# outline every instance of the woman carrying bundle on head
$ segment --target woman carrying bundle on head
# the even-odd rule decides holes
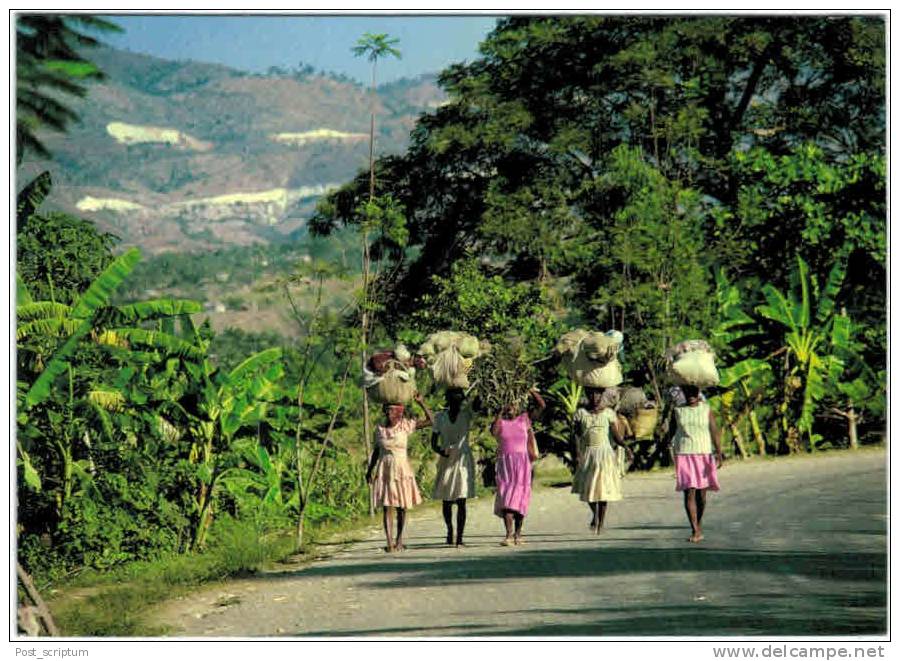
[[[615,408],[618,402],[618,390],[614,388],[600,389],[587,387],[588,408],[579,408],[575,415],[575,453],[577,460],[577,467],[573,480],[572,492],[578,494],[581,500],[589,505],[592,515],[591,528],[597,535],[603,527],[609,501],[622,500],[622,481],[618,459],[612,443],[623,448],[629,460],[633,460],[633,451],[624,443],[622,432],[619,428]]]
[[[684,491],[684,506],[692,533],[688,541],[695,543],[703,540],[701,524],[706,505],[706,489],[719,490],[717,471],[724,461],[721,445],[719,428],[708,403],[703,399],[699,388],[694,385],[681,385],[684,403],[676,403],[673,414],[675,426],[672,442],[675,460],[676,491]],[[713,458],[713,445],[716,449]]]
[[[498,441],[496,468],[497,489],[493,512],[504,520],[506,535],[501,544],[505,546],[524,544],[521,533],[523,524],[530,502],[532,483],[532,463],[539,457],[536,441],[531,423],[542,412],[546,405],[540,394],[534,388],[529,392],[536,402],[536,409],[523,411],[518,403],[512,402],[504,405],[491,426],[491,431]]]
[[[413,472],[407,457],[408,436],[417,429],[430,426],[434,423],[432,414],[420,394],[416,392],[414,399],[424,411],[425,418],[415,419],[404,416],[404,406],[400,404],[384,403],[385,424],[376,426],[375,435],[376,442],[366,473],[366,479],[371,485],[371,492],[374,504],[383,508],[383,521],[387,544],[385,552],[404,551],[403,537],[406,515],[406,510],[423,502]],[[393,537],[393,522],[396,509],[397,535]]]
[[[434,450],[440,455],[432,497],[436,500],[441,500],[443,516],[447,528],[446,545],[454,545],[458,548],[464,546],[463,538],[467,514],[466,499],[475,497],[475,464],[473,454],[468,442],[468,434],[474,415],[473,406],[466,401],[464,390],[457,388],[448,388],[446,392],[447,409],[438,412],[435,416],[431,443]],[[456,528],[455,538],[452,517],[452,508],[455,503],[457,507]]]

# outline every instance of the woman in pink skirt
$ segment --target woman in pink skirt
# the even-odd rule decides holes
[[[724,461],[721,445],[720,432],[708,403],[702,400],[699,388],[695,386],[681,386],[686,403],[674,407],[675,430],[672,442],[675,457],[676,479],[676,491],[684,491],[684,505],[692,532],[688,542],[697,543],[703,539],[701,524],[706,504],[706,489],[719,490],[717,471]],[[716,449],[713,458],[713,445]]]
[[[537,407],[534,411],[520,412],[515,404],[507,404],[492,424],[491,431],[498,441],[496,468],[496,479],[497,489],[493,512],[504,520],[506,535],[501,544],[505,546],[523,544],[521,533],[524,518],[527,514],[531,496],[532,464],[539,456],[531,422],[547,406],[537,390],[532,390],[530,394],[534,397]]]
[[[415,479],[415,475],[407,457],[408,436],[418,428],[427,427],[433,425],[433,416],[420,394],[416,394],[415,399],[425,413],[425,419],[404,418],[404,406],[400,404],[385,404],[383,408],[386,418],[385,424],[376,426],[375,435],[375,446],[367,468],[366,479],[371,485],[371,495],[375,507],[383,507],[383,523],[387,542],[385,552],[404,551],[403,536],[406,510],[421,503],[422,499]],[[395,542],[392,534],[395,509],[397,516],[397,534]]]

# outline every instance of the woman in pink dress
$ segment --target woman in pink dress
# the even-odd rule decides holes
[[[383,408],[386,417],[385,424],[376,426],[375,435],[375,445],[366,474],[366,479],[371,485],[371,495],[375,507],[383,507],[383,523],[387,542],[385,552],[404,551],[403,537],[406,510],[421,503],[422,499],[415,478],[415,474],[407,458],[408,436],[418,428],[427,427],[433,425],[433,416],[420,394],[416,394],[415,400],[425,412],[425,419],[404,418],[404,406],[400,404],[385,404]],[[397,522],[396,542],[392,536],[395,509]]]
[[[535,389],[530,392],[538,407],[533,411],[520,412],[515,404],[507,404],[492,424],[491,431],[498,440],[498,447],[496,465],[496,479],[497,489],[494,506],[494,513],[504,519],[506,535],[501,544],[505,546],[523,544],[521,532],[524,518],[527,514],[531,496],[532,464],[539,456],[531,422],[545,407],[545,401]]]
[[[675,460],[676,490],[684,492],[684,506],[691,529],[690,543],[698,543],[704,539],[701,524],[707,501],[707,490],[719,491],[717,471],[724,462],[719,429],[712,411],[697,387],[685,385],[681,387],[685,399],[684,403],[675,406],[673,412],[675,427],[672,442]]]

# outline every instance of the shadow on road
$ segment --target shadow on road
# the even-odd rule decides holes
[[[520,578],[600,576],[607,574],[699,571],[760,572],[831,580],[884,582],[886,575],[886,557],[884,553],[862,552],[828,553],[717,549],[697,547],[671,548],[595,547],[585,548],[541,549],[511,549],[510,553],[487,556],[417,560],[412,551],[401,557],[403,577],[388,584],[374,582],[373,587],[422,587],[473,581],[501,581],[508,578]],[[265,580],[276,580],[330,576],[376,576],[382,573],[397,573],[399,562],[354,562],[312,566],[300,571],[267,576]]]
[[[516,637],[526,636],[743,635],[831,635],[874,634],[886,631],[886,554],[864,552],[829,553],[707,549],[694,547],[676,548],[592,547],[551,549],[515,549],[495,555],[417,560],[412,552],[394,562],[351,562],[310,567],[302,571],[268,576],[263,580],[308,579],[345,576],[359,577],[359,588],[385,590],[485,583],[500,584],[506,579],[602,577],[611,576],[695,572],[713,574],[697,580],[700,588],[707,581],[719,581],[722,573],[762,573],[783,578],[785,586],[798,577],[820,581],[814,590],[797,595],[785,591],[728,596],[740,600],[740,606],[701,604],[627,609],[529,610],[542,624],[508,628],[455,626],[445,617],[442,623],[448,629],[442,633],[436,627],[394,628],[353,631],[312,632],[304,635],[356,636],[371,635],[452,635]],[[380,574],[401,575],[384,581]]]

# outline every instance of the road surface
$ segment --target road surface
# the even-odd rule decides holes
[[[407,552],[385,555],[381,530],[373,525],[359,534],[363,539],[323,561],[215,585],[164,605],[151,618],[176,637],[278,637],[639,636],[739,636],[876,634],[886,632],[886,453],[881,449],[772,460],[731,461],[720,472],[721,493],[711,494],[704,522],[705,541],[697,546],[686,542],[689,531],[671,471],[627,475],[624,501],[611,504],[605,532],[595,537],[588,531],[589,509],[561,485],[536,490],[525,525],[526,545],[501,548],[502,524],[492,513],[488,496],[470,502],[466,549],[446,548],[440,510],[419,508],[410,519]]]

